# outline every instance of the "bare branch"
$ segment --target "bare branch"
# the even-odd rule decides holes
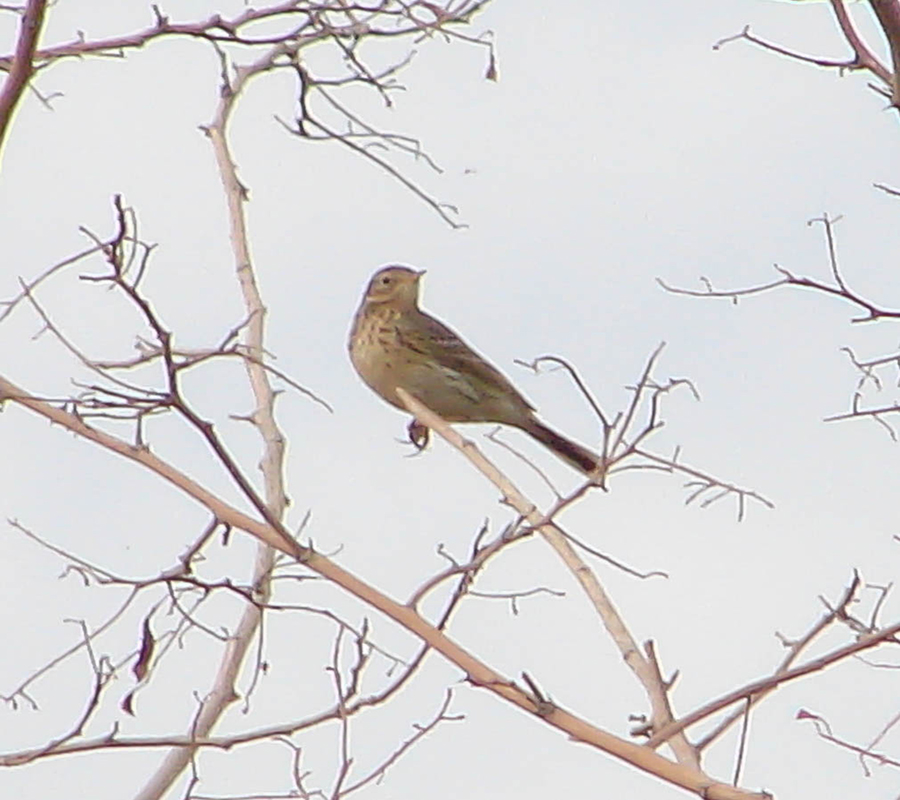
[[[0,92],[0,154],[2,152],[14,111],[34,71],[34,60],[37,44],[43,25],[47,0],[27,0],[21,17],[15,52],[11,58],[7,58],[5,66],[8,74]]]
[[[889,86],[893,84],[893,73],[875,54],[864,41],[851,19],[844,0],[829,0],[836,20],[843,35],[853,52],[853,57],[846,59],[834,59],[819,57],[801,53],[763,39],[751,33],[749,25],[744,27],[741,33],[721,39],[713,46],[713,50],[719,50],[726,44],[736,41],[745,40],[763,49],[803,63],[830,69],[836,69],[840,72],[862,70],[868,71]],[[886,20],[879,19],[890,41],[889,27],[895,22],[893,14],[885,13]],[[872,7],[893,5],[879,0],[871,0]]]
[[[714,713],[746,698],[762,691],[770,690],[784,683],[823,669],[850,656],[894,639],[900,631],[900,622],[885,628],[881,629],[852,643],[797,667],[789,669],[778,675],[758,680],[730,692],[672,723],[654,734],[648,745],[654,747],[665,741],[674,733],[679,732]]]
[[[658,278],[657,283],[665,290],[673,294],[712,298],[727,298],[736,304],[740,298],[764,293],[782,286],[796,286],[843,299],[867,312],[865,315],[851,319],[853,323],[866,322],[887,318],[894,319],[900,318],[900,310],[884,308],[848,288],[838,265],[833,235],[833,225],[840,220],[840,216],[833,219],[826,214],[821,217],[810,220],[808,224],[822,223],[825,230],[829,257],[829,268],[835,284],[830,284],[806,277],[795,275],[788,270],[776,264],[774,268],[782,275],[782,279],[746,288],[727,290],[715,290],[708,279],[701,278],[705,290],[690,290],[673,286]]]

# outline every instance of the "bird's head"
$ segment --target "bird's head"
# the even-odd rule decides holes
[[[417,307],[419,288],[419,282],[425,270],[418,271],[403,266],[391,265],[382,268],[374,274],[368,285],[365,296],[365,303],[370,304],[380,304],[387,303],[406,308],[413,308]]]

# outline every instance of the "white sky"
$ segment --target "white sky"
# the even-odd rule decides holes
[[[802,51],[839,57],[846,52],[825,5],[700,0],[693,5],[495,2],[470,28],[497,36],[500,81],[484,81],[485,52],[461,43],[423,43],[390,112],[362,91],[351,99],[369,120],[417,137],[445,171],[440,177],[409,160],[401,165],[433,195],[458,206],[468,229],[453,232],[404,188],[351,153],[290,137],[273,117],[293,118],[295,90],[287,75],[258,79],[242,102],[234,128],[235,158],[251,194],[249,221],[255,263],[269,311],[269,347],[283,370],[333,404],[334,415],[290,391],[279,399],[279,421],[290,438],[287,469],[294,527],[311,508],[309,533],[318,547],[389,595],[402,599],[445,563],[434,552],[439,541],[462,558],[485,517],[496,530],[509,520],[493,489],[442,441],[416,459],[397,443],[407,421],[358,381],[344,352],[348,324],[370,273],[387,261],[427,268],[424,304],[507,372],[553,426],[593,445],[596,423],[561,374],[534,376],[512,363],[551,352],[573,361],[610,414],[621,406],[652,348],[667,341],[657,377],[691,377],[703,397],[672,396],[654,447],[663,453],[680,444],[685,462],[772,498],[775,510],[754,505],[738,525],[733,501],[685,509],[681,480],[647,473],[625,476],[564,514],[564,525],[594,546],[642,570],[665,570],[669,580],[638,581],[598,564],[597,570],[639,640],[655,639],[665,668],[682,672],[673,700],[679,713],[773,669],[783,655],[774,631],[797,637],[822,614],[819,594],[836,599],[857,567],[871,583],[888,584],[897,572],[896,444],[871,420],[824,424],[823,417],[847,409],[857,378],[840,346],[869,357],[894,351],[897,324],[850,325],[854,309],[822,296],[788,290],[732,304],[666,295],[654,279],[695,288],[701,275],[726,288],[770,281],[773,263],[825,279],[827,264],[822,228],[805,223],[824,212],[845,217],[836,228],[842,264],[852,287],[887,306],[900,305],[894,270],[900,239],[896,200],[872,188],[873,181],[900,186],[897,118],[859,75],[844,78],[735,43],[715,53],[711,44],[751,23],[756,33]],[[211,149],[199,130],[217,103],[217,63],[210,49],[193,40],[160,41],[126,58],[63,62],[38,78],[42,93],[62,92],[50,111],[26,95],[5,150],[0,196],[0,295],[88,244],[79,225],[108,237],[113,227],[111,196],[119,191],[138,212],[143,237],[159,244],[145,288],[182,346],[208,347],[243,317],[230,258],[224,205]],[[0,415],[0,514],[120,575],[152,576],[170,565],[206,522],[204,513],[143,472],[12,407]],[[508,550],[481,577],[482,591],[510,591],[544,585],[568,594],[524,600],[517,617],[500,601],[469,599],[450,634],[498,670],[515,678],[525,669],[561,704],[616,733],[627,734],[629,714],[646,710],[642,693],[555,556],[537,539]],[[553,732],[485,692],[459,685],[452,710],[468,718],[439,729],[366,794],[373,798],[618,797],[665,798],[677,791]],[[840,735],[865,743],[896,710],[894,673],[850,663],[779,691],[754,713],[743,785],[790,797],[895,797],[900,774],[883,769],[866,780],[853,756],[821,741],[794,716],[801,707],[825,715]],[[58,579],[65,563],[6,526],[0,537],[0,695],[79,636],[67,617],[99,622],[121,592]],[[326,667],[330,630],[314,620],[283,617],[267,631],[271,672],[249,715],[229,712],[222,732],[304,716],[331,701]],[[129,797],[143,784],[162,754],[143,752],[60,759],[0,773],[0,796],[34,800],[64,789],[69,800]],[[115,707],[131,686],[126,672],[89,732],[98,734],[119,719],[128,735],[183,733],[196,693],[209,686],[211,649],[198,634],[168,662],[165,678],[138,695],[134,721]],[[142,327],[115,295],[77,280],[87,264],[49,284],[40,298],[59,326],[92,358],[125,358]],[[40,744],[66,730],[87,698],[90,674],[83,656],[31,688],[41,711],[0,709],[0,753]],[[32,338],[41,323],[24,306],[0,327],[2,372],[34,393],[65,397],[85,374],[50,337]],[[435,657],[395,705],[361,719],[353,735],[358,766],[375,763],[432,714],[459,673]],[[255,478],[260,445],[247,426],[228,419],[250,408],[239,367],[213,367],[187,383],[191,400],[218,423],[232,450]],[[211,796],[286,789],[287,750],[271,744],[203,757],[203,792]],[[146,3],[60,0],[52,9],[44,43],[134,31],[152,21]],[[152,427],[154,450],[231,499],[238,497],[196,437],[172,420]],[[333,729],[303,739],[312,786],[329,787],[337,750]],[[538,504],[551,499],[534,474],[473,427],[466,430]],[[228,549],[215,548],[209,575],[245,576],[252,542],[237,534]],[[517,433],[505,435],[569,489],[578,477]],[[242,8],[196,1],[163,8],[178,21]],[[290,599],[326,598],[357,622],[366,609],[303,583]],[[708,757],[709,772],[727,780],[736,746],[730,735]],[[102,646],[120,655],[138,642],[140,612]],[[414,651],[411,639],[376,617],[375,639],[401,653]],[[220,601],[210,619],[228,625],[235,605]],[[380,42],[371,57],[384,64],[401,50]],[[873,405],[894,402],[893,374]],[[0,18],[4,53],[13,39],[10,19]],[[339,68],[335,59],[311,52],[312,63]],[[882,749],[900,752],[896,733]],[[882,619],[897,618],[893,599]]]

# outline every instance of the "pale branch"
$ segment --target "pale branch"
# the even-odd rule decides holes
[[[654,683],[659,693],[657,700],[662,710],[662,714],[654,714],[654,718],[648,720],[645,716],[641,717],[642,725],[632,730],[631,735],[636,737],[641,736],[648,736],[652,733],[654,726],[662,722],[669,721],[675,718],[669,697],[669,693],[675,683],[679,674],[677,670],[669,679],[663,678],[654,640],[647,640],[644,644],[644,650],[648,666],[654,678]],[[700,757],[700,749],[692,745],[692,754],[695,760],[699,765]],[[732,782],[737,786],[737,781]]]
[[[588,486],[583,484],[567,497],[562,496],[555,486],[543,470],[530,458],[500,438],[498,434],[501,429],[499,426],[486,435],[486,438],[502,447],[531,468],[542,480],[556,497],[558,511],[580,497]],[[613,566],[614,568],[638,578],[645,579],[652,577],[668,577],[668,573],[658,570],[641,572],[625,564],[621,561],[588,545],[568,531],[554,519],[556,526],[560,533],[578,548]],[[534,530],[531,526],[521,530],[520,535],[530,535]],[[625,471],[625,466],[609,472],[620,471]],[[617,418],[621,418],[621,413]]]
[[[500,490],[506,503],[514,508],[550,544],[579,583],[626,661],[643,685],[653,707],[655,720],[666,720],[667,703],[661,701],[667,689],[658,685],[656,677],[647,661],[642,655],[619,613],[592,571],[577,555],[546,513],[542,514],[470,441],[463,439],[457,431],[404,390],[398,388],[398,396],[415,418],[434,430],[446,441],[461,452],[478,470]],[[697,754],[685,738],[671,741],[680,767],[701,775]],[[538,708],[538,715],[552,723],[560,709],[554,708]]]
[[[541,712],[531,695],[484,664],[406,606],[397,603],[364,583],[325,557],[299,544],[266,505],[260,510],[262,521],[239,511],[145,448],[137,447],[87,424],[75,414],[34,397],[5,379],[0,378],[0,402],[12,403],[54,422],[59,426],[146,468],[205,506],[223,524],[244,530],[289,555],[377,609],[423,640],[422,655],[430,649],[437,650],[464,671],[470,682],[533,714]],[[596,727],[568,712],[555,707],[550,715],[539,714],[542,720],[575,738],[675,784],[696,792],[703,791],[710,800],[751,797],[755,795],[713,781],[692,767],[672,762]],[[206,698],[218,708],[225,708],[234,698],[233,684],[245,650],[257,627],[258,609],[249,604],[252,615],[239,625],[232,642],[241,643],[238,649],[232,648],[221,679]],[[190,755],[205,739],[210,714],[203,714],[193,733],[176,743],[171,739],[155,742],[160,746],[173,745]],[[169,767],[145,788],[144,796],[157,796],[171,784],[173,770]],[[264,576],[270,575],[271,563],[264,563]],[[79,742],[71,745],[82,749],[87,743]],[[54,752],[70,751],[72,747],[64,747]],[[95,747],[109,738],[94,741]],[[111,750],[118,745],[107,743]]]

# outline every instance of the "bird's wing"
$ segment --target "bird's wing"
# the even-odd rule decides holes
[[[469,346],[449,327],[429,315],[420,312],[423,319],[422,329],[429,333],[413,342],[403,341],[406,345],[426,355],[447,373],[456,373],[459,377],[457,384],[468,382],[471,388],[467,393],[483,391],[494,396],[516,396],[528,410],[534,410],[533,406],[526,400],[503,374]],[[472,397],[479,401],[481,397]]]

